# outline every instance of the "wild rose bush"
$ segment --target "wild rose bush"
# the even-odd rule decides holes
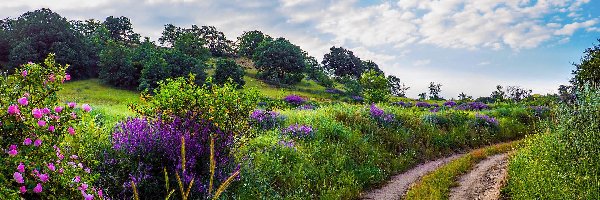
[[[114,153],[106,155],[101,172],[104,176],[100,178],[102,184],[107,186],[108,194],[115,199],[125,199],[133,196],[132,179],[136,185],[138,194],[143,197],[161,197],[166,196],[164,191],[165,183],[163,168],[169,174],[173,175],[177,172],[181,172],[182,182],[188,185],[193,178],[194,182],[189,198],[198,199],[208,196],[209,181],[210,173],[209,167],[211,135],[215,138],[214,154],[216,163],[215,180],[215,185],[226,180],[234,168],[232,159],[230,155],[230,150],[233,143],[233,134],[221,131],[212,125],[205,122],[198,122],[189,118],[182,118],[174,116],[171,120],[140,118],[130,118],[116,125],[112,138]],[[182,136],[185,142],[185,159],[182,159]],[[170,185],[178,185],[176,179],[170,179]],[[185,162],[185,171],[183,171],[182,162]],[[181,194],[173,194],[177,196]]]
[[[91,199],[95,197],[102,197],[102,189],[91,186],[97,175],[93,174],[87,162],[76,155],[78,148],[73,141],[77,141],[85,132],[81,125],[92,122],[86,120],[90,118],[88,113],[92,108],[87,104],[80,108],[75,102],[59,103],[57,93],[61,88],[62,82],[70,80],[70,76],[64,72],[68,66],[62,66],[55,63],[52,53],[45,61],[45,66],[32,63],[25,64],[16,69],[16,74],[0,76],[0,132],[0,146],[3,154],[0,169],[0,183],[4,188],[0,193],[1,198],[14,198],[18,196],[27,199],[37,198],[46,199],[58,198]]]

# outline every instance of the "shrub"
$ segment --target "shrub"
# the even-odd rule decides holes
[[[269,130],[277,127],[283,122],[285,118],[277,112],[273,111],[267,111],[256,109],[250,116],[250,123],[252,126],[262,130]]]
[[[431,107],[431,104],[430,104],[426,102],[418,102],[414,105],[417,107],[423,108],[427,108]]]
[[[423,122],[430,124],[434,126],[440,127],[447,128],[449,124],[449,120],[443,116],[442,115],[434,114],[427,114],[429,115],[424,115],[422,118]]]
[[[137,69],[132,62],[132,50],[125,46],[121,44],[111,41],[110,40],[104,49],[100,52],[99,57],[99,78],[105,83],[113,86],[131,89],[137,88],[139,84],[140,72],[141,69]]]
[[[394,124],[396,122],[395,120],[395,116],[392,114],[386,114],[382,109],[378,108],[375,104],[371,104],[370,109],[370,116],[380,124],[385,126],[389,126]]]
[[[295,106],[298,106],[304,103],[305,103],[306,100],[303,98],[297,95],[289,95],[282,99],[286,102]]]
[[[365,99],[367,103],[373,103],[384,102],[388,100],[391,92],[389,87],[388,82],[385,76],[373,70],[370,70],[364,73],[363,73],[360,79],[360,83],[363,89],[362,94]]]
[[[219,59],[216,64],[215,74],[214,72],[213,79],[214,83],[221,85],[231,80],[232,83],[236,84],[237,88],[242,88],[245,84],[244,77],[245,73],[244,69],[233,60],[229,59]]]

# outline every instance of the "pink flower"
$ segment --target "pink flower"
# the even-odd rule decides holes
[[[74,160],[78,159],[78,156],[76,155],[71,155],[70,158],[72,159],[76,159]]]
[[[75,130],[71,127],[69,127],[68,130],[69,134],[74,135],[75,134]]]
[[[82,107],[84,111],[89,112],[90,112],[92,108],[91,107],[89,104],[83,104]]]
[[[53,132],[55,131],[55,126],[52,126],[52,125],[48,127],[48,131]]]
[[[35,108],[32,110],[32,114],[34,118],[39,119],[43,116],[42,110],[37,108]]]
[[[90,168],[85,168],[84,171],[89,174],[90,172],[91,174],[91,172]]]
[[[21,97],[23,98],[19,98],[18,101],[19,104],[24,106],[28,105],[28,101],[27,97]]]
[[[68,105],[70,108],[74,108],[76,105],[76,103],[74,102],[69,102]]]
[[[17,147],[17,146],[13,144],[13,145],[10,146],[8,153],[10,156],[14,156],[18,154]]]
[[[60,113],[63,109],[63,107],[59,106],[58,106],[54,108],[54,110],[56,113]]]
[[[80,181],[80,177],[79,176],[75,176],[73,180],[73,182],[79,183]]]
[[[60,160],[64,159],[64,155],[59,153],[57,153],[57,156],[59,159]]]
[[[39,183],[35,186],[37,187],[34,187],[33,192],[36,193],[41,193],[43,190],[41,183]]]
[[[94,198],[93,194],[88,194],[83,191],[81,191],[84,198],[84,200],[93,200]]]
[[[20,188],[20,192],[23,194],[27,192],[27,190],[25,186],[21,186]]]
[[[71,76],[68,74],[65,75],[65,80],[67,81],[71,80]]]
[[[23,163],[21,162],[18,166],[17,168],[18,172],[23,173],[25,172],[25,167]]]
[[[55,77],[54,74],[50,74],[48,78],[50,82],[54,82],[55,81]]]
[[[20,110],[19,110],[18,106],[13,104],[14,105],[10,105],[8,109],[8,111],[9,115],[13,115],[20,114]]]
[[[76,114],[77,113],[73,112],[69,115],[71,115],[72,119],[76,119]]]
[[[24,180],[22,174],[18,172],[15,172],[13,175],[14,180],[18,183],[22,183],[20,184],[24,183]]]
[[[103,193],[101,189],[100,188],[97,192],[97,194],[101,199],[103,197]]]
[[[42,144],[42,140],[38,139],[37,138],[34,142],[34,146],[38,147]]]
[[[56,169],[53,163],[48,163],[47,166],[49,170],[53,171],[57,170]]]
[[[63,167],[62,169],[61,167],[58,171],[58,173],[62,174],[64,171]]]
[[[26,138],[23,143],[23,144],[29,146],[27,145],[31,145],[32,141],[30,138]]]
[[[82,183],[80,187],[77,188],[81,191],[83,191],[87,190],[88,186],[86,183]]]
[[[39,120],[38,123],[39,126],[42,127],[46,126],[46,121],[43,120]]]
[[[45,114],[49,114],[51,112],[49,108],[46,107],[46,108],[41,109],[42,113]]]
[[[49,180],[49,175],[47,174],[42,174],[38,175],[38,176],[40,180],[41,181],[45,183],[46,182]]]
[[[25,70],[21,72],[21,75],[24,77],[26,77],[28,74],[27,70]]]

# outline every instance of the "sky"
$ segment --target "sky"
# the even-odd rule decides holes
[[[415,97],[426,90],[430,82],[442,84],[442,97],[455,98],[462,92],[475,97],[490,95],[497,85],[521,86],[539,94],[554,93],[560,84],[567,84],[573,69],[572,63],[578,63],[585,49],[597,44],[600,37],[600,1],[582,0],[375,0],[368,1],[348,0],[256,0],[96,0],[92,1],[70,0],[0,0],[0,18],[15,18],[25,12],[47,7],[67,18],[83,20],[92,18],[102,20],[109,16],[125,16],[131,19],[135,31],[156,41],[160,36],[165,24],[171,23],[181,27],[189,27],[193,24],[214,26],[233,41],[245,31],[258,30],[274,37],[284,37],[299,46],[320,61],[332,46],[341,46],[351,50],[361,59],[375,61],[385,73],[399,77],[410,89],[406,96]]]

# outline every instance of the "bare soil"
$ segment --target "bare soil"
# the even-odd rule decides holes
[[[468,173],[460,177],[459,181],[459,186],[451,189],[450,200],[462,200],[466,199],[475,200],[497,200],[500,196],[500,190],[505,182],[507,174],[508,153],[491,156],[480,162]]]
[[[457,154],[452,156],[432,161],[427,162],[419,165],[414,168],[407,171],[403,173],[393,176],[389,182],[382,187],[368,192],[362,195],[361,199],[390,200],[394,200],[401,199],[412,184],[421,178],[421,177],[451,161],[464,155],[462,154]]]

